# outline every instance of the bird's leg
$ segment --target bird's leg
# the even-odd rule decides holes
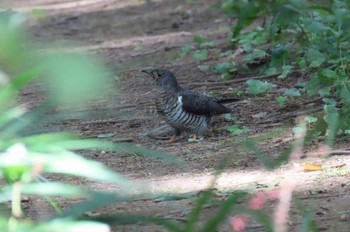
[[[174,134],[174,136],[173,134],[167,142],[171,143],[177,141],[178,139],[176,134]]]
[[[181,134],[181,131],[180,131],[176,129],[175,128],[176,131],[174,135],[172,135],[168,141],[169,143],[176,142],[178,140],[178,136],[182,135]]]
[[[197,139],[197,134],[192,134],[190,138],[189,137],[188,142],[198,142],[204,139],[202,138]]]

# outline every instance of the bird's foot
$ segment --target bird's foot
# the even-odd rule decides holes
[[[179,139],[175,133],[174,136],[173,134],[167,142],[169,143],[172,143],[178,141]]]
[[[188,140],[188,142],[192,143],[193,142],[199,142],[203,140],[203,138],[197,138],[197,135],[195,134],[193,134],[192,137],[191,136]]]

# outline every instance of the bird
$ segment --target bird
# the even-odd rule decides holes
[[[180,136],[183,131],[187,131],[192,132],[192,137],[188,141],[197,141],[202,140],[203,133],[207,131],[211,121],[212,116],[234,112],[231,109],[221,104],[222,100],[211,97],[183,88],[179,85],[175,76],[171,71],[162,69],[147,69],[140,71],[147,74],[153,78],[156,88],[156,96],[155,103],[157,112],[166,122],[168,124],[175,129],[175,134],[171,137],[169,141],[172,142],[176,141],[178,136]]]

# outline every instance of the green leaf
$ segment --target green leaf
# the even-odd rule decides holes
[[[194,229],[195,225],[199,218],[200,214],[206,203],[208,203],[212,197],[214,193],[214,190],[212,189],[207,189],[209,190],[205,190],[197,199],[188,217],[186,218],[188,219],[186,225],[185,229],[182,231],[195,231]]]
[[[87,200],[75,205],[64,212],[63,211],[62,217],[73,216],[79,216],[88,211],[92,211],[118,202],[131,200],[132,198],[131,196],[127,194],[124,196],[119,195],[115,193],[92,192],[90,198]]]
[[[254,60],[259,58],[263,58],[267,56],[267,53],[263,50],[256,49],[255,51],[254,49],[254,52],[247,55],[243,60],[243,61],[247,61],[247,62],[251,61],[255,61]]]
[[[319,90],[319,93],[321,97],[328,96],[330,94],[331,88],[332,87],[328,86],[326,87],[325,87]]]
[[[290,88],[292,89],[287,89],[284,93],[285,97],[286,96],[294,97],[301,96],[301,94],[299,90],[295,88]]]
[[[201,49],[202,48],[209,47],[214,47],[215,45],[216,44],[212,41],[208,41],[210,42],[207,42],[200,44]]]
[[[287,98],[282,96],[278,96],[277,98],[276,96],[276,99],[280,107],[284,107],[287,100]]]
[[[114,214],[112,215],[108,214],[110,215],[105,215],[92,218],[95,219],[93,220],[104,222],[110,225],[116,225],[118,226],[131,224],[129,225],[142,224],[152,224],[159,225],[165,228],[167,230],[165,231],[174,232],[183,232],[183,231],[179,226],[177,223],[172,222],[172,220],[170,219],[160,217],[148,216],[132,215]],[[84,231],[86,230],[81,230]]]
[[[293,130],[293,133],[297,134],[304,133],[306,129],[304,128],[306,127],[295,126],[297,127],[293,127],[292,132]]]
[[[335,79],[337,77],[337,73],[335,71],[328,69],[323,69],[321,72],[321,74],[325,77]]]
[[[259,80],[254,80],[252,79],[245,82],[249,85],[248,89],[248,93],[253,94],[258,94],[263,93],[269,89],[276,87],[276,85],[271,83],[263,82]]]
[[[315,221],[314,220],[313,210],[307,210],[303,213],[302,218],[302,222],[299,227],[299,232],[307,232],[311,231],[314,232],[319,231],[317,227],[317,225]]]
[[[200,50],[198,50],[194,53],[193,58],[194,60],[198,62],[198,61],[202,61],[207,59],[208,57],[208,50],[204,49]]]
[[[330,29],[330,27],[326,25],[319,21],[313,20],[308,20],[308,22],[305,26],[305,29],[310,31],[313,32],[320,32],[324,33],[326,31]]]
[[[206,42],[205,38],[199,35],[200,36],[196,36],[193,38],[193,42],[194,42],[200,45]]]
[[[230,115],[232,114],[227,113],[229,114],[224,114],[224,118],[229,121],[237,121],[237,118],[232,116]]]
[[[320,67],[326,60],[326,56],[322,53],[319,51],[315,49],[309,49],[307,53],[306,54],[307,57],[309,62],[310,62],[310,66],[314,68]]]
[[[338,129],[339,121],[339,114],[338,110],[335,106],[331,105],[325,105],[324,108],[324,110],[326,114],[323,119],[327,122],[328,126],[328,131],[326,140],[326,144],[329,146],[332,146],[334,141],[334,139],[339,128]]]
[[[209,66],[207,65],[198,65],[197,68],[204,72],[207,72],[209,70]]]
[[[109,226],[107,224],[99,222],[93,221],[82,221],[72,220],[68,218],[66,219],[55,219],[47,222],[43,222],[35,227],[35,230],[31,230],[25,229],[23,231],[43,232],[48,231],[65,231],[69,232],[82,231],[107,232],[111,231]],[[25,223],[22,224],[25,225]]]
[[[215,74],[222,74],[228,72],[231,68],[232,67],[231,64],[230,64],[226,62],[224,63],[222,63],[215,65],[213,70]]]
[[[240,129],[238,125],[233,125],[228,127],[228,131],[233,135],[239,135],[244,134],[250,131],[249,130],[249,129],[245,127],[241,128]]]
[[[313,123],[317,122],[318,118],[310,116],[306,116],[305,119],[308,123]]]
[[[337,105],[337,101],[335,99],[329,98],[322,98],[322,101],[326,103],[328,105],[335,107]]]
[[[10,82],[3,86],[1,86],[0,97],[0,101],[3,105],[4,104],[8,101],[9,101],[13,98],[14,98],[15,93],[31,81],[36,78],[38,78],[41,71],[37,66],[36,68],[32,68],[21,74],[10,81]],[[1,106],[0,104],[0,108],[4,106]]]
[[[204,227],[201,231],[204,232],[208,232],[217,231],[219,226],[223,221],[227,219],[227,216],[236,205],[238,200],[242,198],[245,194],[244,192],[236,192],[229,196],[228,199],[221,203],[218,211],[212,218],[208,220]]]
[[[344,104],[344,105],[348,107],[349,105],[350,107],[350,92],[348,87],[350,86],[344,85],[341,88],[341,100]]]
[[[266,69],[264,73],[267,75],[274,75],[279,73],[279,70],[275,67],[270,67]]]
[[[282,68],[282,74],[277,77],[279,78],[283,78],[287,77],[288,74],[292,71],[293,67],[294,66],[288,65],[284,65]]]
[[[32,183],[24,184],[22,187],[22,192],[25,194],[46,195],[77,196],[87,196],[88,192],[85,190],[77,186],[70,185],[61,183],[54,183],[46,182],[44,183]]]
[[[108,96],[108,90],[113,83],[112,75],[109,74],[107,70],[98,65],[98,61],[94,58],[87,56],[83,56],[75,54],[51,54],[46,56],[41,57],[40,66],[44,71],[44,79],[48,88],[48,92],[52,101],[66,105],[76,105],[77,103],[82,104],[90,100]]]
[[[8,123],[15,119],[20,117],[21,116],[25,113],[25,109],[22,107],[18,106],[18,107],[13,108],[7,111],[1,113],[0,116],[0,128],[4,126]]]
[[[180,59],[183,59],[191,50],[193,48],[192,45],[185,45],[181,50],[181,52],[179,56]]]

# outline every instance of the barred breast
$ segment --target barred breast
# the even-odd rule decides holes
[[[211,116],[200,115],[196,115],[185,111],[182,107],[181,100],[181,96],[171,95],[163,92],[156,100],[156,108],[158,113],[163,117],[166,122],[176,129],[180,130],[180,131],[184,130],[188,130],[199,135],[203,134],[207,130],[210,123]]]

